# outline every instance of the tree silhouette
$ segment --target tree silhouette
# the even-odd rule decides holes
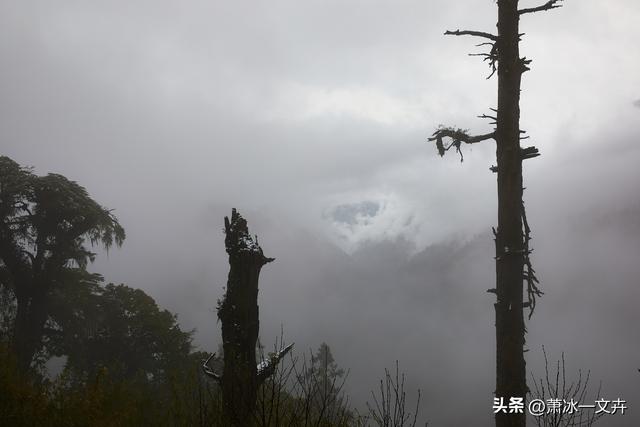
[[[87,242],[92,246],[99,244],[108,249],[114,244],[121,245],[125,238],[125,232],[111,211],[103,207],[93,200],[82,186],[58,174],[37,176],[8,157],[2,156],[0,160],[0,285],[11,290],[16,300],[15,322],[12,333],[12,345],[21,371],[28,370],[37,351],[41,348],[45,325],[50,318],[52,304],[64,286],[76,285],[81,286],[88,281],[93,282],[98,278],[86,271],[87,264],[95,259],[95,254],[88,249]]]
[[[110,379],[120,381],[133,379],[156,384],[166,382],[169,374],[187,365],[191,348],[192,332],[182,331],[177,321],[177,316],[166,310],[160,309],[153,298],[140,289],[134,289],[123,284],[115,285],[110,283],[103,287],[96,287],[89,295],[81,296],[82,301],[74,302],[75,312],[62,319],[64,330],[57,344],[61,355],[67,355],[66,368],[83,379],[94,377],[103,367],[108,369]],[[66,297],[72,301],[73,295]]]
[[[259,311],[257,301],[259,276],[262,267],[275,259],[266,257],[258,243],[257,238],[249,235],[247,221],[233,208],[231,219],[225,216],[225,244],[229,259],[230,268],[225,295],[218,303],[218,317],[222,324],[222,333],[224,356],[224,366],[222,376],[212,370],[208,364],[213,355],[206,360],[203,367],[205,373],[219,382],[222,387],[224,409],[228,422],[235,426],[247,426],[253,424],[254,420],[258,387],[274,372],[276,365],[293,346],[288,346],[256,365],[256,347],[259,330]]]
[[[380,380],[378,393],[371,392],[373,403],[366,403],[370,416],[375,424],[380,427],[402,427],[407,426],[412,427],[416,426],[421,397],[421,391],[418,389],[415,409],[413,413],[408,411],[406,398],[405,385],[405,373],[399,374],[399,362],[396,360],[395,375],[385,368],[385,376],[384,380]],[[429,423],[424,423],[426,427]]]
[[[548,402],[550,398],[562,403],[562,410],[552,410],[534,418],[535,424],[539,427],[591,427],[607,413],[599,412],[594,408],[589,409],[572,407],[571,405],[577,405],[587,400],[588,395],[592,395],[595,401],[601,399],[602,382],[594,393],[589,389],[590,371],[585,374],[578,368],[577,379],[571,380],[567,378],[564,351],[561,355],[561,359],[556,361],[555,372],[549,369],[549,362],[544,345],[542,348],[544,357],[545,375],[537,378],[532,375],[533,388],[531,392],[532,398]]]
[[[345,370],[339,367],[332,354],[329,345],[324,342],[322,342],[315,355],[311,355],[310,363],[306,370],[298,377],[298,382],[305,385],[304,390],[309,402],[311,406],[311,412],[320,418],[336,424],[345,417],[347,411],[345,398],[342,394],[342,389],[346,379],[346,374]]]
[[[537,286],[538,281],[530,260],[530,230],[523,203],[522,161],[539,156],[537,147],[521,147],[520,141],[528,138],[520,127],[520,91],[522,74],[528,70],[531,60],[520,56],[519,43],[523,35],[519,31],[519,18],[525,14],[544,11],[560,7],[560,0],[551,0],[538,7],[518,9],[519,0],[497,0],[498,10],[497,35],[485,32],[464,30],[446,31],[445,35],[467,35],[481,38],[485,41],[477,46],[488,46],[488,52],[478,54],[489,64],[491,71],[489,78],[498,72],[498,105],[491,115],[484,114],[479,117],[491,119],[495,127],[493,132],[474,136],[468,134],[465,130],[452,127],[439,127],[428,140],[435,141],[440,156],[453,147],[462,157],[461,144],[472,144],[492,139],[497,143],[497,165],[490,168],[497,174],[498,200],[498,226],[495,230],[496,287],[487,291],[496,294],[495,312],[496,316],[496,397],[504,397],[508,403],[510,397],[523,397],[527,396],[526,369],[524,356],[525,328],[523,308],[529,307],[529,318],[535,309],[536,297],[543,295]],[[524,412],[513,414],[498,412],[496,416],[496,426],[526,426],[526,417]],[[527,284],[527,299],[524,299],[524,280]]]

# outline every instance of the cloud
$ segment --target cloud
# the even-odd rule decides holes
[[[274,106],[267,114],[267,120],[287,121],[291,120],[306,121],[329,117],[334,120],[359,122],[365,126],[367,122],[390,126],[408,126],[415,128],[421,125],[424,119],[426,107],[417,101],[393,96],[371,87],[322,88],[297,84],[292,84],[281,89]]]
[[[442,395],[432,391],[425,401],[434,413],[461,390],[468,413],[443,413],[440,424],[479,425],[473,414],[488,412],[492,387],[492,311],[488,296],[495,269],[489,232],[496,220],[495,146],[491,142],[466,147],[464,164],[455,156],[440,157],[426,139],[441,122],[484,134],[491,126],[476,118],[496,103],[496,80],[484,81],[488,71],[484,63],[465,55],[474,51],[473,39],[442,37],[445,29],[495,30],[495,4],[486,2],[414,1],[258,1],[253,3],[193,0],[177,3],[144,1],[136,2],[5,2],[0,13],[0,138],[3,153],[40,172],[59,172],[83,184],[99,202],[114,210],[129,234],[124,248],[101,257],[93,267],[113,281],[142,287],[179,315],[186,328],[198,327],[198,344],[214,347],[219,334],[213,310],[228,271],[221,232],[222,218],[235,206],[245,215],[268,255],[278,259],[262,272],[261,313],[265,339],[278,334],[280,323],[302,347],[328,341],[340,363],[354,369],[352,382],[363,397],[378,382],[370,377],[400,358],[418,385],[444,384]],[[608,359],[627,363],[635,344],[607,331],[637,323],[630,308],[635,291],[629,285],[638,249],[625,234],[628,220],[599,234],[600,225],[570,228],[579,216],[603,217],[630,204],[640,183],[637,110],[629,108],[629,93],[640,93],[637,77],[640,3],[634,0],[601,1],[569,2],[560,10],[522,19],[522,54],[534,59],[531,72],[524,74],[521,111],[522,125],[543,157],[525,162],[525,197],[541,276],[548,292],[531,327],[530,343],[549,342],[581,359],[580,367],[604,367],[597,342],[610,349],[628,346]],[[619,364],[601,376],[629,391]]]
[[[377,215],[380,210],[380,203],[373,201],[362,201],[364,202],[339,205],[334,208],[333,209],[330,214],[331,219],[338,223],[342,223],[351,226],[361,223],[368,224],[371,219]]]

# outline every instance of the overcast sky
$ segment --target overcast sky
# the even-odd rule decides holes
[[[0,152],[40,173],[57,172],[81,183],[102,204],[113,209],[128,232],[124,247],[101,257],[93,268],[110,280],[142,288],[179,315],[186,328],[197,328],[196,341],[202,348],[214,350],[220,338],[214,308],[227,277],[222,231],[223,218],[235,206],[248,220],[267,254],[278,259],[263,269],[261,288],[262,341],[269,344],[280,330],[302,350],[328,342],[339,364],[351,369],[350,390],[359,403],[396,358],[409,375],[411,387],[425,390],[423,410],[435,425],[490,425],[494,374],[493,299],[484,291],[494,285],[490,227],[495,225],[496,201],[493,142],[467,147],[463,164],[454,153],[441,159],[427,138],[439,124],[455,125],[480,134],[491,130],[489,124],[475,117],[496,106],[496,79],[486,80],[490,69],[472,54],[478,39],[443,37],[445,29],[495,30],[496,5],[490,0],[302,1],[0,1]],[[640,3],[636,0],[568,0],[562,9],[523,17],[521,53],[534,61],[523,79],[522,124],[543,156],[525,163],[525,196],[536,250],[534,259],[546,292],[529,326],[529,368],[539,367],[542,343],[555,359],[565,350],[569,364],[592,370],[608,397],[635,399],[635,407],[622,420],[611,416],[604,425],[625,425],[640,420],[640,349],[637,312],[640,245],[640,78]],[[523,7],[543,3],[521,0]]]

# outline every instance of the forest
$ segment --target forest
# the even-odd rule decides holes
[[[636,336],[640,242],[639,87],[634,72],[640,65],[635,43],[640,6],[629,0],[606,6],[595,2],[503,0],[457,7],[443,0],[336,4],[257,2],[252,6],[194,0],[177,5],[142,0],[126,7],[115,2],[0,5],[0,27],[6,41],[0,49],[0,243],[0,426],[494,426],[636,426],[635,402],[640,398],[640,349]]]
[[[344,369],[338,367],[327,344],[322,342],[315,353],[293,359],[284,369],[277,366],[294,345],[284,345],[282,338],[273,352],[258,342],[258,279],[261,267],[275,259],[265,257],[258,243],[249,233],[246,220],[234,209],[230,218],[225,217],[225,243],[230,265],[228,289],[217,308],[224,341],[217,355],[194,350],[191,331],[182,331],[175,314],[160,308],[146,292],[122,284],[104,283],[103,276],[87,271],[88,264],[96,259],[90,245],[121,246],[125,240],[125,231],[111,211],[96,203],[81,185],[55,173],[39,177],[6,156],[0,157],[0,212],[2,216],[0,324],[3,330],[0,345],[0,418],[4,425],[70,425],[175,425],[196,426],[363,425],[371,420],[381,425],[416,423],[417,408],[411,414],[405,406],[404,374],[387,372],[367,416],[353,411],[342,390],[346,377]],[[52,379],[45,364],[52,357],[64,357],[64,369]]]

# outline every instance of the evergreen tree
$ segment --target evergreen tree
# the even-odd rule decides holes
[[[117,381],[133,379],[156,384],[166,381],[169,374],[186,366],[191,349],[191,332],[182,331],[177,322],[177,316],[168,311],[159,308],[153,298],[140,289],[133,289],[123,284],[117,285],[109,284],[95,290],[93,294],[82,303],[75,304],[74,316],[65,318],[62,332],[56,340],[58,355],[67,355],[67,369],[84,379],[93,377],[103,368],[107,368],[110,378]]]
[[[41,349],[46,325],[51,319],[53,304],[62,292],[62,288],[74,285],[79,287],[95,282],[97,277],[86,272],[87,263],[94,261],[95,255],[89,247],[101,244],[106,250],[114,244],[121,245],[125,238],[125,232],[111,211],[100,205],[90,197],[85,188],[61,175],[35,176],[30,169],[22,167],[6,156],[0,156],[0,286],[8,288],[15,298],[16,306],[15,321],[12,332],[12,347],[17,357],[19,369],[24,372],[28,370],[37,352]]]
[[[323,342],[319,347],[316,353],[311,356],[311,363],[303,372],[302,377],[298,380],[304,386],[306,398],[311,404],[311,413],[318,418],[334,422],[345,419],[345,415],[348,415],[347,403],[342,393],[342,388],[346,379],[346,375],[345,370],[339,367],[332,354],[329,345]]]

